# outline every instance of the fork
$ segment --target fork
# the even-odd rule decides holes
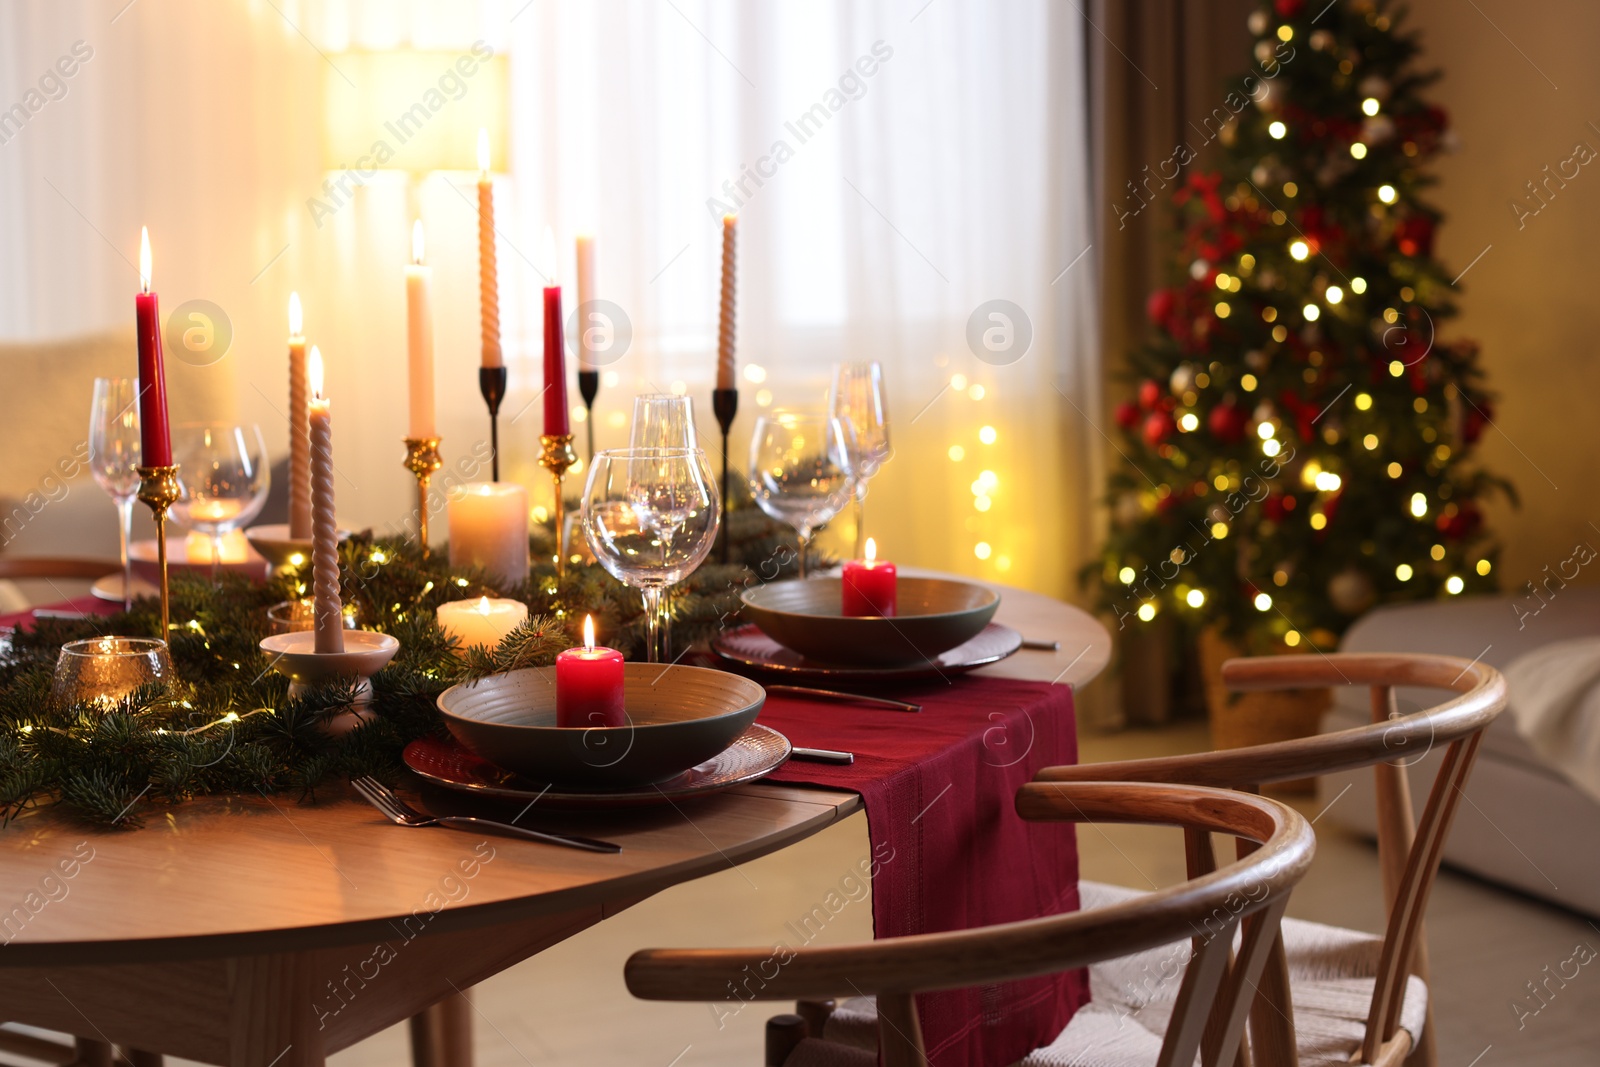
[[[467,816],[430,816],[411,807],[380,782],[370,777],[363,776],[352,779],[352,784],[364,798],[395,824],[410,827],[441,826],[460,829],[486,829],[518,836],[545,843],[604,853],[620,853],[622,846],[606,841],[570,835],[548,833],[497,821]]]

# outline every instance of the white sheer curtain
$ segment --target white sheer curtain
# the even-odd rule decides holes
[[[338,71],[342,52],[406,47],[464,52],[480,39],[511,62],[509,167],[497,186],[502,296],[513,416],[537,394],[540,356],[538,252],[546,225],[556,231],[571,282],[571,236],[586,229],[599,235],[599,293],[628,312],[634,338],[595,407],[601,446],[621,440],[634,392],[680,388],[696,396],[707,426],[716,320],[719,213],[739,209],[739,355],[763,381],[744,380],[734,458],[762,405],[821,400],[834,359],[879,359],[886,366],[896,455],[872,484],[867,525],[893,557],[1064,593],[1090,539],[1099,436],[1079,413],[1099,407],[1091,270],[1085,94],[1081,18],[1068,4],[971,0],[496,2],[318,0],[220,5],[191,0],[63,4],[27,1],[0,8],[0,55],[14,96],[79,38],[95,48],[61,100],[48,103],[0,153],[0,329],[6,339],[60,337],[126,322],[139,224],[150,224],[164,305],[202,296],[226,308],[237,332],[232,353],[211,372],[234,375],[240,415],[261,421],[276,449],[283,448],[284,305],[292,288],[306,301],[307,330],[328,357],[346,521],[383,525],[405,510],[402,268],[412,216],[424,219],[436,281],[440,420],[447,460],[487,434],[477,387],[475,214],[469,173],[379,174],[319,226],[307,203],[322,194],[321,122],[335,94],[373,92]],[[996,298],[1022,308],[1033,336],[1027,355],[1004,366],[978,360],[967,340],[969,317]],[[536,468],[538,404],[502,432],[508,472],[548,494]]]

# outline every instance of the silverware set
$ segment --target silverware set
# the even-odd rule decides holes
[[[431,816],[408,805],[392,791],[375,779],[363,776],[352,780],[352,785],[366,800],[397,825],[412,827],[440,826],[471,831],[488,831],[516,836],[544,843],[603,853],[620,853],[622,847],[610,842],[577,836],[538,831],[508,823],[468,816]]]

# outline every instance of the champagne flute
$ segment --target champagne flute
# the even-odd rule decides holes
[[[703,451],[677,448],[609,449],[595,455],[589,472],[582,509],[584,534],[598,561],[614,578],[641,591],[647,628],[648,662],[662,662],[661,604],[664,591],[693,571],[711,550],[720,522],[721,504],[710,464]]]
[[[848,421],[856,439],[855,466],[856,486],[855,497],[855,559],[864,557],[864,506],[868,481],[891,455],[887,410],[881,365],[875,362],[843,362],[835,364],[830,399],[830,413],[839,419]]]
[[[806,555],[815,530],[838,514],[854,493],[855,481],[851,456],[855,446],[845,423],[824,411],[777,409],[758,418],[750,445],[749,485],[757,505],[770,516],[794,526],[800,543],[800,577],[806,577]]]
[[[264,507],[270,486],[269,459],[259,426],[216,422],[180,426],[177,454],[181,495],[172,508],[177,521],[210,537],[212,545],[212,577],[220,571],[224,535],[251,522]]]
[[[120,558],[123,569],[122,586],[124,611],[132,607],[132,578],[130,552],[132,509],[140,483],[137,467],[141,464],[141,443],[136,380],[124,377],[94,379],[89,432],[89,465],[96,482],[111,496],[119,512]]]

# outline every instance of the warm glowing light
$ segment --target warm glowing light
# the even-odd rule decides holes
[[[1325,300],[1331,305],[1339,304],[1342,300],[1344,295],[1342,288],[1338,286],[1329,286],[1325,292]]]
[[[950,380],[950,384],[952,388],[958,391],[964,391],[969,383],[967,379],[963,374],[953,374]]]
[[[1299,645],[1301,641],[1301,636],[1296,630],[1289,630],[1284,637],[1285,644],[1290,647],[1295,647]]]
[[[1422,518],[1427,514],[1428,508],[1428,504],[1426,496],[1422,492],[1417,492],[1412,495],[1410,502],[1410,510],[1413,515],[1418,518]]]
[[[1213,538],[1220,540],[1226,538],[1229,529],[1226,523],[1222,522],[1214,522],[1210,528]]]
[[[864,559],[868,562],[872,562],[876,560],[876,549],[875,538],[869,537],[865,540],[864,555]]]
[[[1368,116],[1375,116],[1379,113],[1380,107],[1380,102],[1375,98],[1369,97],[1364,99],[1361,106],[1364,114]]]
[[[412,255],[413,263],[420,265],[425,262],[425,242],[422,224],[420,218],[415,220],[412,233]]]
[[[1221,319],[1227,319],[1231,314],[1231,306],[1226,302],[1219,302],[1214,309],[1216,316]]]
[[[1269,135],[1274,139],[1282,139],[1286,136],[1287,128],[1285,124],[1281,121],[1273,121],[1268,128]]]
[[[1253,392],[1257,387],[1258,383],[1256,377],[1252,374],[1246,374],[1241,377],[1240,382],[1241,387],[1247,392]]]
[[[978,384],[972,384],[968,390],[969,398],[975,401],[981,401],[986,394],[985,386]]]
[[[324,366],[319,347],[312,346],[309,353],[307,367],[309,384],[314,399],[322,399],[324,384]]]
[[[1397,360],[1389,362],[1388,369],[1392,377],[1400,377],[1404,374],[1405,368],[1404,364]]]
[[[1398,479],[1404,471],[1401,464],[1397,462],[1391,462],[1386,469],[1386,472],[1391,479]]]
[[[947,453],[951,461],[956,462],[962,461],[965,457],[965,450],[960,444],[950,446]]]
[[[1342,483],[1340,476],[1332,472],[1325,471],[1316,475],[1314,484],[1319,491],[1328,492],[1338,491]]]
[[[1350,153],[1352,157],[1358,160],[1364,159],[1367,154],[1367,146],[1360,142],[1354,142],[1350,148]]]
[[[1373,401],[1370,394],[1362,392],[1355,397],[1354,402],[1358,410],[1365,411],[1371,409]]]
[[[1393,204],[1397,198],[1397,193],[1393,185],[1385,184],[1378,189],[1377,195],[1384,204]]]
[[[1444,546],[1441,544],[1434,544],[1430,549],[1430,557],[1436,561],[1442,561],[1446,553]]]
[[[980,494],[974,497],[974,508],[980,512],[986,512],[990,510],[992,506],[992,500],[989,496]]]
[[[998,484],[999,479],[995,473],[991,470],[984,470],[980,472],[977,480],[979,484],[983,486],[986,491],[994,489]]]
[[[478,167],[481,172],[487,173],[490,168],[490,158],[488,134],[486,128],[479,128],[476,151]]]
[[[1218,289],[1225,291],[1229,289],[1230,276],[1225,273],[1219,273],[1216,278],[1216,285]]]
[[[1254,598],[1254,605],[1258,611],[1264,612],[1270,610],[1273,602],[1271,596],[1265,592],[1258,592]]]
[[[773,395],[770,390],[763,389],[758,391],[756,398],[758,406],[762,407],[766,407],[770,406],[773,400]]]
[[[291,292],[288,305],[289,335],[296,338],[301,336],[303,332],[303,316],[301,302],[297,292]]]
[[[596,644],[595,629],[592,615],[586,615],[583,627],[584,648],[594,648]],[[868,557],[871,558],[871,550],[872,542],[868,539]],[[483,602],[487,605],[487,599]]]
[[[1363,437],[1363,446],[1370,451],[1376,450],[1379,446],[1379,439],[1376,434],[1369,434]]]
[[[1313,530],[1321,530],[1325,528],[1327,523],[1326,515],[1320,512],[1313,512],[1310,517],[1309,524]]]
[[[1452,575],[1446,581],[1446,591],[1452,595],[1461,593],[1464,588],[1464,581],[1460,576]]]
[[[1396,567],[1395,574],[1397,579],[1403,582],[1408,581],[1413,577],[1414,571],[1410,564],[1401,563]]]
[[[1262,450],[1265,455],[1269,457],[1275,457],[1281,450],[1281,445],[1275,440],[1267,440],[1262,442]]]
[[[980,560],[987,560],[992,553],[992,547],[986,542],[978,542],[974,547],[974,555]]]
[[[558,276],[558,267],[557,248],[552,227],[546,226],[541,244],[540,271],[544,278],[544,286],[550,289],[559,285]]]
[[[488,596],[482,596],[476,609],[479,614],[486,617],[491,614],[493,609]],[[589,631],[586,631],[586,638],[589,638]],[[586,643],[592,644],[592,639]]]
[[[1297,261],[1303,261],[1308,258],[1310,251],[1308,243],[1300,239],[1296,239],[1289,244],[1289,251],[1292,258]]]
[[[745,365],[743,372],[745,379],[754,384],[760,384],[766,381],[768,376],[766,369],[758,364],[750,363]]]
[[[1270,421],[1264,420],[1258,424],[1257,431],[1259,437],[1264,440],[1274,438],[1276,430],[1275,427]]]
[[[1147,622],[1152,620],[1156,614],[1156,608],[1154,602],[1146,602],[1139,607],[1137,614],[1140,620]]]
[[[1365,293],[1367,288],[1367,284],[1364,278],[1356,277],[1351,280],[1350,287],[1352,292],[1359,295]]]
[[[142,290],[147,293],[150,291],[152,270],[151,254],[147,227],[141,227],[141,237],[139,263],[139,269]]]
[[[1124,584],[1132,584],[1136,576],[1136,572],[1132,567],[1123,566],[1118,573],[1119,580]]]
[[[1303,315],[1307,322],[1312,322],[1316,321],[1320,316],[1320,308],[1313,304],[1306,304],[1303,308]]]
[[[1186,596],[1186,601],[1190,607],[1197,608],[1202,607],[1206,599],[1204,592],[1198,589],[1191,589]]]
[[[1487,559],[1480,559],[1476,565],[1476,572],[1480,575],[1488,575],[1492,568],[1491,562]]]
[[[1189,412],[1180,417],[1179,424],[1181,429],[1186,432],[1193,432],[1198,428],[1199,424],[1198,416],[1194,412]]]
[[[986,445],[993,445],[997,439],[997,431],[992,425],[984,425],[979,432],[979,438],[982,443]]]
[[[1293,38],[1293,28],[1287,24],[1278,26],[1277,35],[1280,41],[1287,42]]]

